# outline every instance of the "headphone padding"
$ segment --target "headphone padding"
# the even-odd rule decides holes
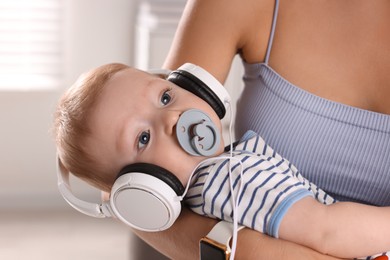
[[[169,171],[159,166],[147,163],[134,163],[136,164],[131,164],[124,167],[119,173],[117,177],[118,178],[123,175],[129,173],[133,172],[137,172],[147,174],[157,178],[164,182],[172,188],[178,196],[181,196],[184,192],[185,188],[177,177]]]
[[[188,72],[183,70],[175,70],[170,73],[167,79],[169,81],[194,94],[205,101],[213,108],[220,119],[224,117],[226,113],[225,107],[223,103],[218,97],[208,86],[195,76]]]

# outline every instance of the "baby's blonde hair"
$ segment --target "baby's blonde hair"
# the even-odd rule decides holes
[[[91,135],[88,119],[95,104],[106,83],[112,76],[118,72],[130,68],[126,65],[117,63],[111,63],[94,69],[85,74],[81,75],[77,81],[66,91],[59,101],[54,117],[53,131],[58,153],[62,163],[66,169],[76,176],[88,182],[102,190],[109,191],[113,181],[113,176],[106,171],[105,167],[99,164],[84,147],[86,143],[86,138]]]

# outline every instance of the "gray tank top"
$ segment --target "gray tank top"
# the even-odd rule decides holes
[[[276,1],[273,23],[265,63],[252,64],[244,63],[245,72],[244,77],[245,88],[237,104],[236,133],[239,136],[250,129],[260,134],[270,146],[297,166],[304,176],[339,200],[346,200],[384,206],[390,206],[390,115],[382,114],[345,105],[316,96],[295,86],[283,78],[268,65],[276,23],[278,8],[278,1]]]

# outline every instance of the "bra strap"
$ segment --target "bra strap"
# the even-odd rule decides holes
[[[279,5],[279,0],[276,0],[275,3],[274,13],[273,18],[271,30],[270,36],[269,38],[267,50],[265,58],[265,64],[268,64],[271,51],[273,42],[276,25],[277,21]]]

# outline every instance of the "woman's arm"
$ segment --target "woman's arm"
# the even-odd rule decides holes
[[[164,67],[170,69],[175,69],[184,63],[190,62],[200,66],[205,69],[217,78],[220,82],[224,82],[228,73],[233,59],[236,54],[240,54],[242,58],[250,62],[259,62],[263,61],[266,51],[273,13],[274,7],[274,0],[231,0],[227,1],[223,0],[189,0],[184,11],[169,53],[165,61]]]
[[[341,202],[329,205],[323,205],[310,196],[294,204],[286,214],[281,223],[279,234],[280,238],[304,245],[323,253],[341,257],[364,257],[376,254],[390,250],[390,236],[388,235],[390,228],[390,207],[377,207],[361,204],[349,202]]]
[[[199,260],[199,240],[208,233],[217,222],[216,220],[200,216],[183,207],[182,214],[172,227],[166,231],[149,233],[133,230],[140,237],[165,255],[172,259],[190,259]],[[331,260],[338,259],[332,257],[323,255],[309,248],[292,243],[279,239],[272,238],[250,229],[245,229],[239,232],[236,255],[236,259],[282,259],[298,260],[306,259]]]

